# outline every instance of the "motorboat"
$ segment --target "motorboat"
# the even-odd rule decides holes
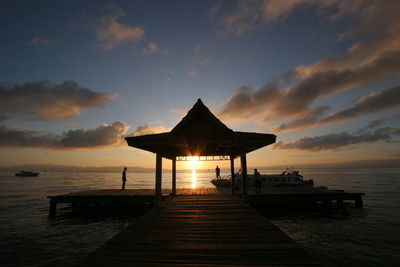
[[[39,175],[39,173],[38,172],[24,171],[19,171],[19,172],[15,174],[15,176],[22,177],[35,177]]]
[[[313,186],[314,183],[312,179],[308,180],[305,180],[302,175],[299,174],[299,171],[290,171],[286,170],[280,174],[260,175],[261,185],[263,186],[267,186],[271,187],[276,186]],[[218,179],[214,179],[210,182],[218,188],[231,188],[231,177],[230,175],[225,178]],[[247,175],[247,181],[248,185],[253,186],[255,185],[254,175]],[[238,173],[234,175],[236,184],[240,186],[242,182],[242,175]]]

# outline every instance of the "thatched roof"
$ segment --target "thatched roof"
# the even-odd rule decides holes
[[[276,136],[272,134],[268,134],[244,132],[235,132],[222,123],[199,99],[185,117],[169,132],[163,133],[129,137],[125,138],[129,146],[156,153],[161,153],[163,157],[172,159],[178,156],[215,156],[228,155],[232,157],[236,157],[242,152],[247,153],[276,142]]]

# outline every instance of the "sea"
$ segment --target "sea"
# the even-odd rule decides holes
[[[326,186],[330,189],[344,189],[350,192],[365,192],[363,209],[357,209],[352,205],[346,205],[343,209],[285,212],[278,214],[265,214],[272,222],[303,247],[310,254],[327,266],[400,266],[400,168],[365,168],[361,169],[299,169],[305,178],[314,180],[315,186]],[[107,172],[41,171],[39,177],[14,177],[15,172],[2,171],[0,175],[0,252],[1,266],[68,266],[72,265],[125,228],[137,218],[130,217],[79,218],[65,214],[52,219],[48,219],[49,200],[45,197],[76,191],[94,189],[121,188],[121,172]],[[212,187],[210,181],[214,175],[213,170],[177,171],[177,188],[191,188]],[[128,169],[127,188],[154,188],[154,171],[135,172]],[[163,173],[163,188],[171,188],[171,173],[167,169]],[[283,170],[261,170],[261,173],[279,173]],[[222,176],[230,174],[228,170],[221,170]]]

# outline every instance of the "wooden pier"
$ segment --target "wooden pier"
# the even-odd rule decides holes
[[[356,208],[362,208],[363,204],[362,197],[365,193],[349,193],[342,190],[330,190],[322,188],[308,187],[276,187],[272,188],[263,188],[260,193],[256,193],[253,188],[249,188],[249,192],[246,200],[252,204],[262,205],[293,204],[291,203],[301,204],[320,203],[329,207],[334,203],[338,206],[342,206],[344,201],[354,201]],[[153,207],[155,191],[154,189],[128,189],[124,190],[116,189],[104,189],[100,190],[91,190],[75,192],[54,196],[47,196],[50,200],[49,216],[52,217],[56,215],[57,208],[57,204],[62,203],[70,203],[76,207],[87,207],[99,205],[112,205],[117,206],[121,205],[128,206],[138,206],[149,205]],[[176,195],[231,195],[231,189],[227,188],[200,188],[196,189],[176,189]],[[165,198],[172,194],[172,189],[162,189],[162,197]]]
[[[321,265],[308,255],[305,250],[296,243],[253,208],[250,204],[269,206],[274,206],[280,203],[299,203],[320,202],[324,204],[334,202],[340,207],[344,201],[354,201],[357,207],[362,207],[362,199],[363,193],[347,193],[342,190],[328,190],[323,188],[305,187],[280,187],[276,188],[265,188],[258,194],[251,187],[246,198],[242,195],[231,195],[231,188],[219,188],[176,189],[176,195],[172,195],[172,190],[166,189],[162,190],[162,196],[164,200],[161,205],[152,209],[114,237],[78,263],[77,266],[176,266],[244,266],[316,266]],[[150,209],[154,204],[155,189],[106,189],[75,192],[56,196],[47,196],[50,200],[50,215],[55,216],[57,203],[70,203],[76,206],[95,206],[104,203],[114,205],[139,205],[148,204]]]
[[[186,190],[187,195],[180,195],[169,198],[159,207],[155,208],[132,224],[76,265],[80,266],[222,266],[321,266],[318,262],[308,255],[306,251],[275,226],[237,196],[225,194],[208,194],[211,190]],[[213,193],[219,192],[214,189]]]

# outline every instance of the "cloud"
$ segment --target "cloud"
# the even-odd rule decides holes
[[[51,42],[49,39],[37,37],[34,37],[34,38],[28,41],[27,44],[31,46],[47,46],[52,44],[52,40]]]
[[[376,128],[377,127],[382,125],[384,121],[384,120],[382,117],[381,119],[377,119],[372,121],[366,126],[362,128],[355,132],[355,134],[359,134],[364,133]]]
[[[117,121],[110,125],[103,124],[91,129],[76,129],[70,130],[59,135],[34,131],[15,126],[8,127],[6,126],[0,125],[0,147],[31,148],[39,148],[63,150],[83,149],[106,148],[117,147],[125,145],[124,139],[125,133],[130,126],[123,122]]]
[[[123,10],[115,6],[110,5],[106,8],[111,11],[111,15],[104,16],[99,19],[96,28],[96,33],[97,39],[100,43],[101,47],[105,50],[110,50],[119,45],[123,43],[132,42],[137,42],[143,39],[145,32],[142,26],[131,26],[120,23],[118,19],[126,15]]]
[[[350,108],[341,111],[331,115],[321,121],[323,122],[333,122],[347,120],[359,116],[363,114],[368,114],[377,112],[393,108],[400,106],[400,84],[393,87],[376,92],[370,94],[361,98],[356,105]]]
[[[288,1],[272,0],[240,0],[234,8],[227,11],[224,9],[220,3],[212,7],[210,11],[210,17],[223,27],[223,32],[220,34],[224,36],[231,35],[242,35],[268,24],[281,19],[289,15],[292,10],[298,6],[303,5],[309,5],[321,9],[330,7],[335,5],[339,5],[342,1],[338,0],[327,0],[323,1],[319,0],[292,0]],[[342,9],[346,8],[351,5],[345,5]]]
[[[282,92],[280,101],[273,104],[269,114],[268,120],[274,121],[285,118],[295,117],[302,114],[309,109],[309,105],[319,98],[324,97],[328,97],[332,95],[344,92],[356,87],[364,86],[374,82],[383,81],[400,75],[400,50],[398,51],[390,51],[386,52],[369,64],[356,69],[349,69],[337,71],[318,72],[301,80],[297,84],[292,87],[287,89]]]
[[[147,47],[143,48],[142,51],[145,54],[150,54],[155,53],[160,51],[159,47],[157,46],[158,45],[152,42],[149,42]]]
[[[129,134],[129,136],[137,136],[149,134],[155,134],[165,132],[167,132],[171,130],[163,126],[150,126],[152,125],[146,122],[143,126],[139,126],[135,131]]]
[[[187,72],[188,76],[191,78],[192,78],[198,75],[198,71],[194,70],[193,71]]]
[[[352,145],[362,143],[372,143],[380,141],[390,141],[393,135],[397,136],[400,135],[400,128],[388,127],[383,127],[385,128],[380,128],[372,132],[361,134],[350,134],[345,132],[313,137],[303,137],[298,139],[291,142],[286,142],[280,141],[273,145],[272,144],[272,148],[278,150],[298,150],[311,151],[332,150],[336,150]]]
[[[142,51],[145,54],[151,54],[159,52],[157,53],[167,54],[168,52],[168,50],[166,49],[160,49],[157,44],[156,44],[153,42],[149,42],[147,47],[143,48]]]
[[[326,98],[356,88],[399,77],[400,73],[400,21],[397,14],[400,7],[399,1],[320,1],[292,0],[294,1],[251,1],[239,2],[237,9],[238,14],[247,14],[245,18],[253,16],[257,19],[251,23],[269,23],[289,15],[296,6],[306,4],[316,7],[318,11],[325,10],[320,14],[331,14],[327,18],[333,21],[349,16],[354,25],[341,35],[341,39],[348,38],[363,40],[353,44],[348,50],[341,54],[328,57],[309,65],[301,65],[284,74],[278,79],[258,89],[243,86],[236,90],[222,106],[221,115],[226,118],[236,120],[255,120],[262,124],[283,120],[291,120],[293,121],[274,128],[281,130],[304,128],[322,123],[333,123],[339,121],[331,117],[323,122],[319,119],[327,109],[323,107],[312,107],[313,103],[320,98]],[[368,112],[372,113],[397,106],[383,103],[375,109],[369,107]],[[354,110],[346,110],[346,112],[359,112],[351,118],[365,114],[365,112]],[[343,113],[334,115],[338,117],[347,115]],[[328,12],[325,8],[330,7]],[[259,14],[255,16],[252,12]]]
[[[330,107],[326,106],[320,106],[322,107],[317,107],[310,110],[309,111],[304,117],[294,120],[288,123],[280,124],[279,126],[275,126],[271,127],[271,131],[276,133],[281,132],[290,131],[296,129],[303,129],[318,125],[323,123],[320,123],[320,119],[321,115],[325,113],[326,111],[330,109]]]
[[[289,123],[280,125],[271,129],[276,132],[279,132],[312,127],[330,123],[336,123],[356,118],[357,117],[368,114],[375,113],[398,107],[400,107],[400,84],[393,87],[374,92],[359,99],[357,103],[352,107],[339,111],[323,118],[321,118],[322,112],[313,114],[311,110],[305,117],[294,120]]]
[[[65,81],[60,84],[52,84],[47,81],[40,81],[38,82],[28,82],[20,85],[16,84],[10,86],[0,85],[0,117],[9,117],[13,115],[22,115],[37,120],[62,120],[79,114],[86,109],[94,107],[99,108],[103,108],[115,97],[107,92],[95,92],[87,88],[82,87],[74,81]]]
[[[282,94],[279,90],[279,82],[273,81],[264,85],[263,87],[256,91],[254,91],[252,87],[247,86],[243,86],[236,90],[224,104],[221,111],[218,115],[226,119],[237,120],[250,120],[265,115],[265,107],[271,105],[275,102],[279,101],[282,97]]]

